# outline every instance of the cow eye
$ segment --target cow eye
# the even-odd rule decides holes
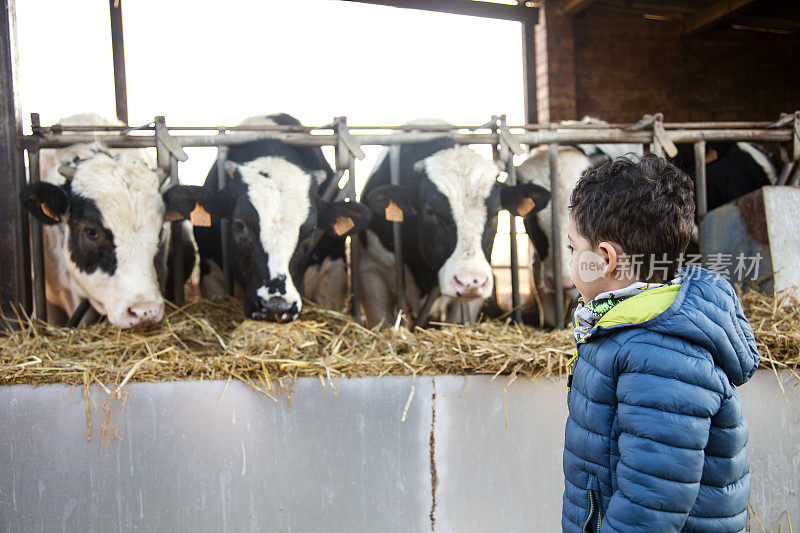
[[[234,231],[238,234],[243,234],[246,232],[247,228],[245,223],[241,220],[235,220],[233,225]]]
[[[88,240],[93,241],[97,241],[99,237],[99,233],[98,232],[94,227],[88,226],[83,229],[84,234]]]

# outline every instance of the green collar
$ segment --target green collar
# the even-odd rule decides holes
[[[624,300],[603,315],[595,327],[609,328],[614,326],[632,324],[640,324],[656,317],[665,311],[676,300],[681,284],[676,285],[668,285],[648,290],[642,293]]]

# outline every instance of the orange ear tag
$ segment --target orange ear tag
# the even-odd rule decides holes
[[[49,208],[49,207],[45,202],[41,202],[40,204],[40,208],[45,215],[49,218],[56,221],[60,222],[61,221],[60,217],[56,214],[52,213],[52,212]]]
[[[165,213],[164,218],[164,222],[172,222],[176,221],[183,220],[183,215],[182,215],[176,211],[169,211]]]
[[[708,164],[713,162],[717,160],[718,158],[718,154],[715,149],[710,149],[706,151],[705,159],[705,163]]]
[[[517,209],[517,214],[522,217],[527,216],[535,207],[535,203],[530,197],[525,197],[519,205]]]
[[[198,202],[193,210],[190,214],[190,221],[193,226],[206,227],[211,227],[211,216]]]
[[[392,200],[390,200],[388,205],[385,210],[385,220],[393,222],[403,222],[404,218],[403,212],[401,208]]]
[[[345,216],[339,216],[335,222],[333,227],[336,234],[340,237],[344,235],[353,228],[356,226],[352,218]]]

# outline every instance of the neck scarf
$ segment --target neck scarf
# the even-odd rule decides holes
[[[636,282],[624,288],[599,294],[593,300],[586,304],[579,298],[578,305],[574,313],[574,336],[577,344],[584,342],[587,335],[596,325],[604,315],[624,300],[651,289],[668,285],[676,285],[682,283],[684,277],[680,275],[666,283],[652,283]]]

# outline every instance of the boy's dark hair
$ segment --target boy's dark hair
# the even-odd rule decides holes
[[[695,207],[693,182],[689,177],[670,162],[653,154],[647,154],[636,160],[635,154],[620,157],[588,171],[581,177],[571,195],[570,209],[579,233],[595,247],[602,241],[618,243],[633,262],[634,257],[640,266],[637,277],[642,281],[664,282],[673,276],[680,260],[688,245],[693,231]]]

